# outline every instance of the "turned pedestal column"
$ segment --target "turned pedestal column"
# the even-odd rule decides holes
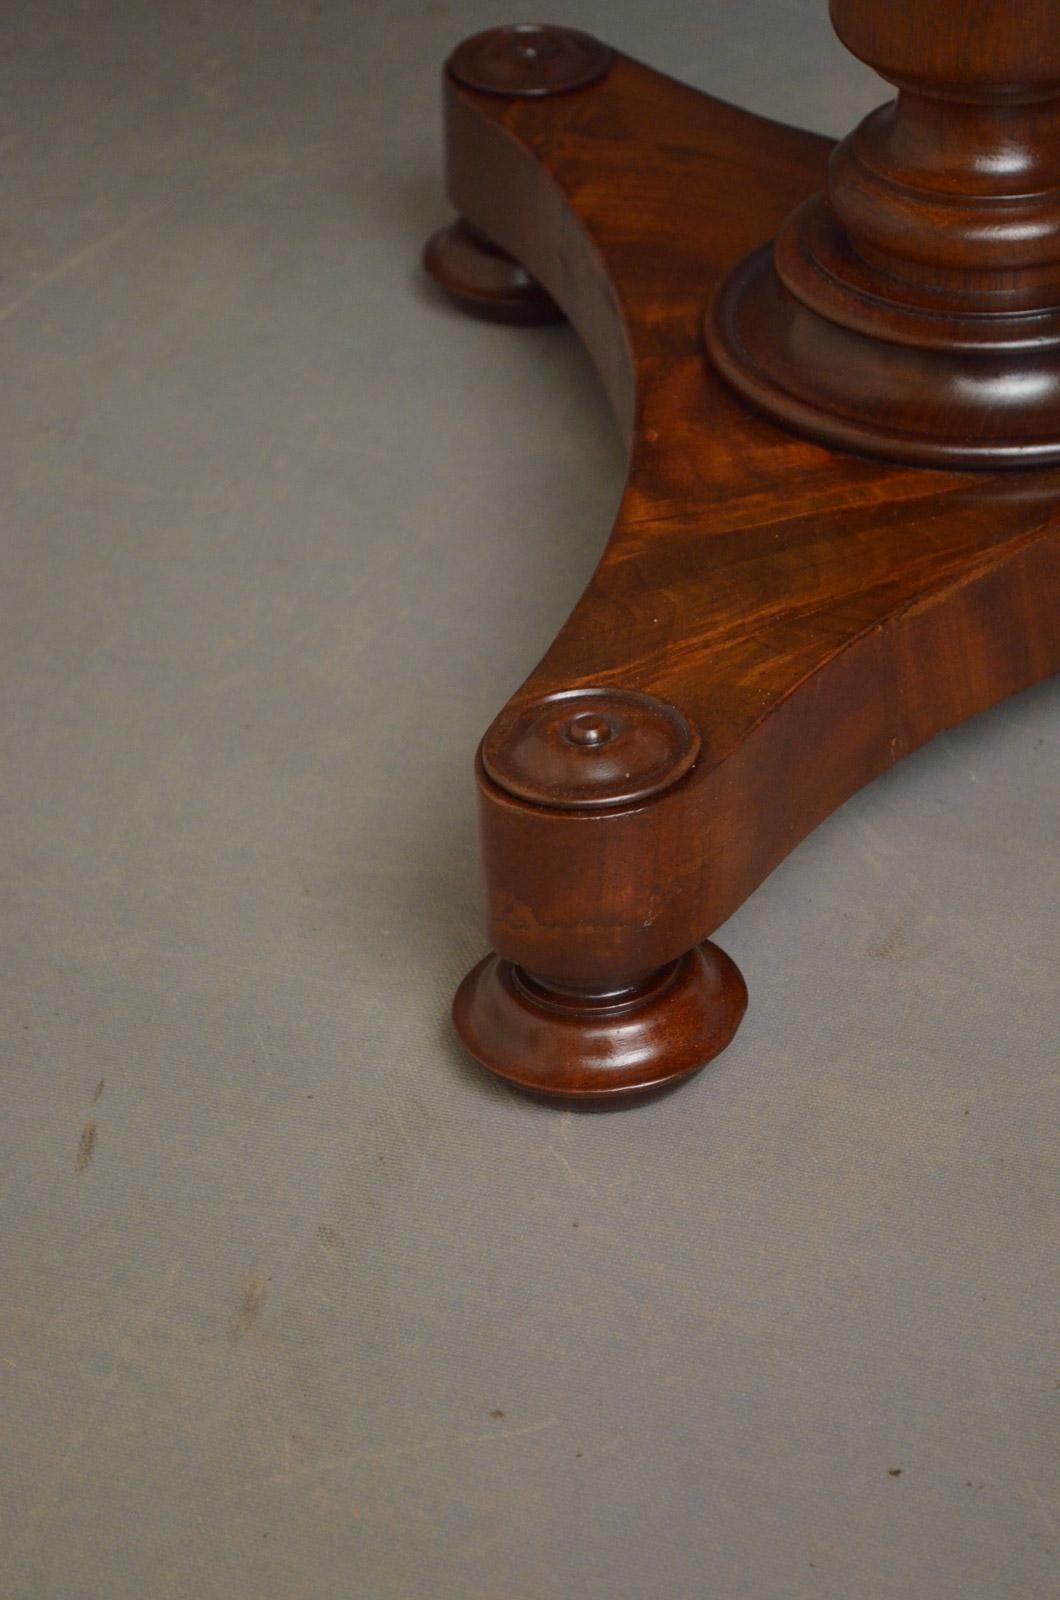
[[[898,97],[872,114],[832,153],[826,190],[795,211],[773,243],[740,264],[716,298],[707,325],[708,347],[723,373],[749,400],[798,430],[841,446],[923,463],[1021,466],[1060,459],[1060,5],[1051,0],[831,0],[831,17],[843,43],[898,88]]]

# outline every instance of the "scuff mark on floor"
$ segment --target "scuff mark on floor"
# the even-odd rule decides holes
[[[97,1125],[94,1119],[90,1119],[85,1125],[80,1138],[75,1159],[75,1170],[78,1175],[83,1174],[92,1160],[95,1152],[97,1137]]]
[[[263,1274],[253,1273],[249,1279],[243,1293],[238,1310],[231,1329],[233,1339],[238,1339],[250,1333],[255,1326],[267,1293],[267,1281]]]

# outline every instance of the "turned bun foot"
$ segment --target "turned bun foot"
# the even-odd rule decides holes
[[[469,313],[494,322],[518,325],[543,325],[564,321],[563,313],[552,299],[520,264],[462,219],[436,232],[425,247],[423,259],[424,268],[433,281]]]
[[[636,986],[605,993],[547,987],[499,956],[490,955],[468,974],[454,997],[453,1016],[457,1032],[471,1055],[491,1072],[522,1089],[550,1097],[599,1102],[630,1099],[674,1085],[702,1068],[729,1044],[747,1007],[747,990],[741,974],[730,958],[715,945],[706,942]]]

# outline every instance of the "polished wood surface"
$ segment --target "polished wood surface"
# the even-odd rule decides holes
[[[831,155],[825,188],[786,220],[776,240],[736,267],[716,298],[705,326],[716,364],[745,397],[793,427],[838,445],[925,464],[1022,467],[1060,461],[1060,7],[1052,0],[1035,0],[1014,10],[1005,0],[832,0],[831,15],[843,43],[898,87],[898,96],[868,117]]]
[[[615,55],[605,76],[573,91],[512,97],[446,80],[450,196],[459,212],[524,265],[571,320],[595,359],[629,446],[629,478],[612,534],[589,586],[546,656],[488,733],[476,767],[490,937],[497,955],[462,989],[455,1016],[466,1045],[486,1065],[523,1086],[574,1097],[607,1094],[607,1026],[600,1008],[630,1002],[622,1029],[612,1028],[612,1085],[625,1093],[687,1074],[690,1005],[674,1006],[669,1035],[660,976],[695,952],[805,835],[861,786],[935,734],[1060,668],[1060,473],[1044,469],[971,473],[910,467],[833,450],[775,424],[743,402],[706,357],[701,333],[705,307],[717,286],[827,180],[828,141],[756,118]],[[719,1049],[743,1009],[730,985],[692,1052],[701,1064]],[[636,722],[637,697],[673,711],[695,742],[694,758],[677,732]],[[639,996],[654,996],[634,1067],[622,1048]],[[628,790],[594,804],[594,784],[622,773]],[[578,1055],[579,1011],[587,1043]]]
[[[512,325],[544,325],[563,320],[563,314],[549,296],[521,265],[462,218],[434,233],[424,248],[424,266],[431,278],[466,310],[485,319]]]
[[[452,1009],[457,1030],[472,1055],[517,1087],[558,1099],[575,1099],[616,1106],[677,1085],[729,1045],[747,1007],[747,991],[742,975],[727,954],[708,941],[639,982],[609,993],[543,984],[512,963],[492,954],[473,968],[458,990]]]

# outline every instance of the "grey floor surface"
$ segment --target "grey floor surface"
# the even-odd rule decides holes
[[[1054,1594],[1057,939],[1060,694],[1044,685],[938,741],[854,800],[797,851],[719,935],[749,979],[752,1009],[731,1051],[682,1093],[624,1116],[577,1117],[516,1099],[463,1062],[445,1020],[451,989],[480,951],[470,761],[476,738],[552,637],[595,562],[622,484],[623,456],[596,379],[571,333],[502,331],[463,320],[418,280],[416,252],[447,211],[441,188],[437,76],[446,49],[477,26],[535,15],[524,3],[59,4],[8,4],[0,21],[3,714],[0,1338],[1,1600],[809,1600],[1003,1600]],[[645,6],[568,0],[560,14],[658,66],[763,112],[841,133],[884,92],[831,38],[823,0]]]

